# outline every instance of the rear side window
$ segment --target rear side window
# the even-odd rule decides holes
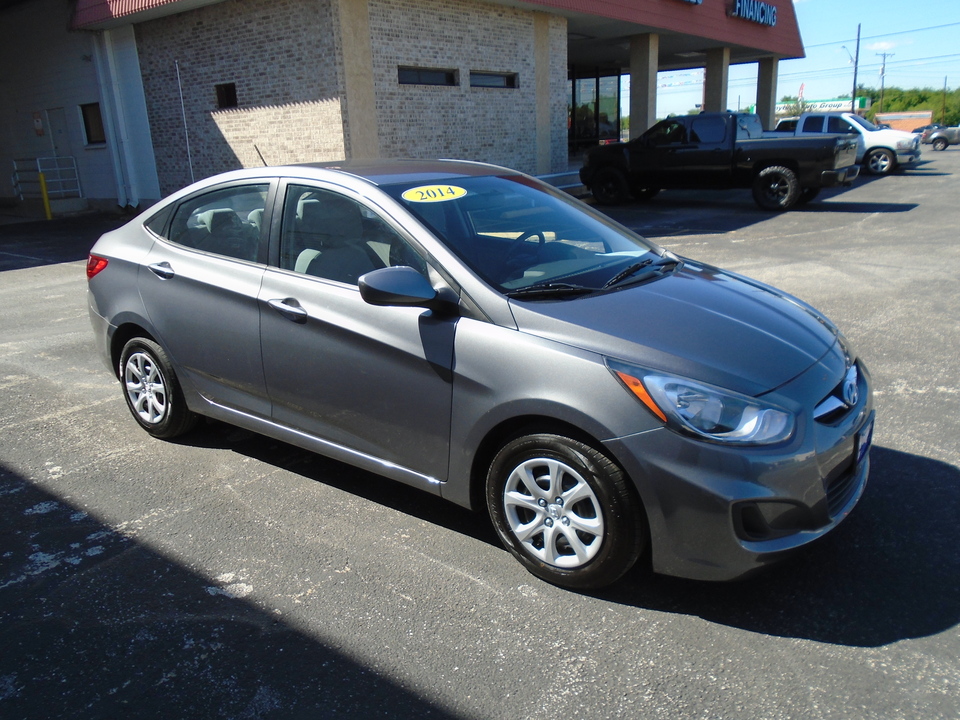
[[[694,118],[691,129],[691,141],[706,144],[718,144],[724,142],[726,127],[726,122],[724,118],[716,116],[704,116]]]
[[[758,139],[763,137],[763,127],[758,117],[754,115],[741,115],[737,117],[737,139]]]
[[[807,133],[819,133],[823,132],[823,117],[810,116],[805,118],[802,125],[802,132]]]
[[[269,184],[259,184],[234,186],[190,198],[179,205],[172,220],[167,239],[182,246],[248,261],[256,261],[259,253],[262,221]]]

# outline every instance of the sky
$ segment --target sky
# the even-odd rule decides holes
[[[944,88],[945,78],[948,90],[960,87],[960,0],[822,0],[794,0],[794,6],[806,54],[806,58],[780,61],[777,100],[786,95],[797,96],[802,84],[804,100],[823,100],[851,94],[858,23],[861,36],[857,80],[858,85],[879,88],[886,53],[883,86]],[[658,74],[657,116],[663,117],[671,113],[684,114],[702,102],[702,70]],[[755,103],[757,65],[751,64],[729,67],[728,105],[731,110],[744,109]]]

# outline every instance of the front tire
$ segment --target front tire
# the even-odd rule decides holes
[[[882,148],[871,151],[867,156],[864,162],[867,172],[873,175],[886,175],[891,173],[896,167],[896,160],[892,152]]]
[[[493,524],[504,545],[531,573],[553,584],[571,589],[592,589],[612,584],[634,565],[645,545],[646,537],[644,516],[639,500],[622,470],[604,454],[590,445],[555,434],[533,434],[516,438],[505,445],[491,463],[487,479],[487,504]]]
[[[185,433],[196,424],[197,416],[187,408],[181,388],[168,355],[158,344],[145,338],[134,338],[127,342],[122,351],[119,368],[127,406],[137,423],[152,436],[163,439],[169,439]]]
[[[755,202],[761,209],[777,211],[785,211],[796,205],[800,197],[801,189],[797,176],[791,169],[781,166],[771,166],[763,169],[757,174],[753,182],[752,191]]]
[[[591,184],[592,193],[599,204],[606,206],[612,206],[624,204],[630,199],[630,192],[626,177],[620,170],[612,167],[605,167],[597,171]]]

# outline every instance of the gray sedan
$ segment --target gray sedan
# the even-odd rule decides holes
[[[486,508],[505,547],[533,574],[561,586],[586,589],[613,583],[642,557],[659,573],[723,581],[748,574],[829,532],[853,509],[865,489],[874,416],[868,372],[844,336],[815,309],[771,287],[665,251],[578,202],[524,174],[488,165],[450,161],[374,161],[243,170],[213,177],[184,189],[97,242],[88,262],[90,314],[99,351],[118,379],[133,417],[152,436],[169,439],[191,430],[200,415],[225,421],[390,477],[472,509]]]

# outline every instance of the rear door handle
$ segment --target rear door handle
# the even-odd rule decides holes
[[[305,323],[308,318],[308,313],[298,302],[295,298],[279,298],[267,300],[267,304],[287,318],[295,322],[301,323]]]
[[[164,262],[148,265],[149,269],[155,274],[161,278],[166,279],[170,279],[174,277],[175,273],[169,262],[164,261]]]

